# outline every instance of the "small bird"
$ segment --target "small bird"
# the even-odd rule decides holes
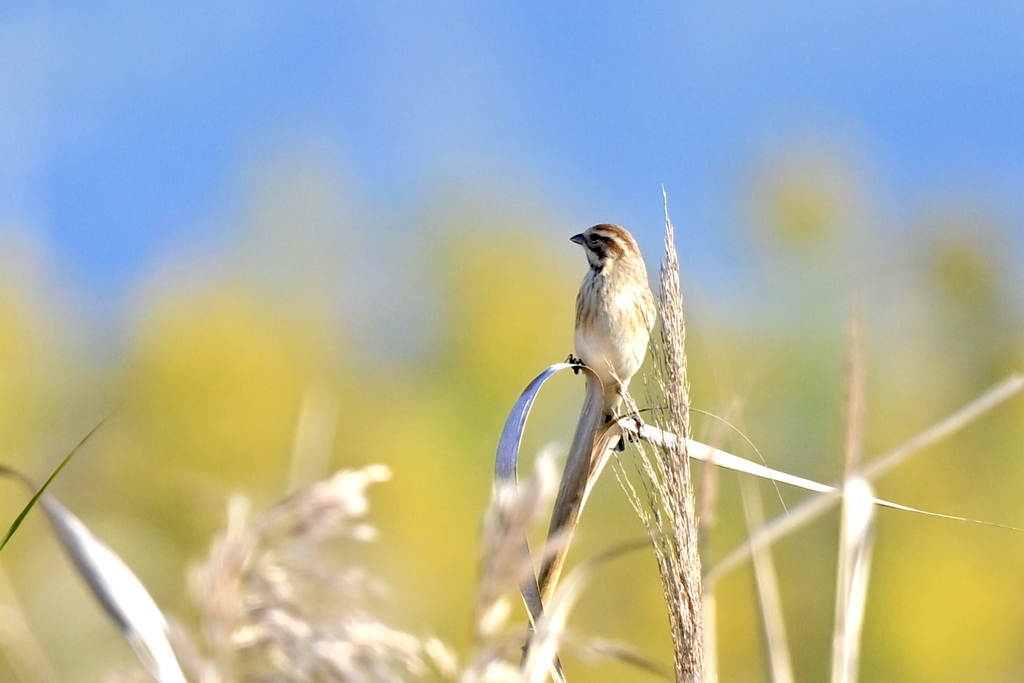
[[[575,350],[580,360],[597,373],[604,387],[604,409],[606,422],[616,417],[628,384],[641,365],[646,354],[651,331],[656,321],[657,313],[654,297],[649,287],[647,271],[637,243],[627,230],[617,225],[600,224],[570,238],[584,248],[590,267],[584,277],[577,297],[575,327]]]

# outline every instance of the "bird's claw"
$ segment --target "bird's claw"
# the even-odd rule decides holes
[[[632,443],[638,440],[640,432],[644,424],[639,414],[631,415],[631,417],[635,425],[635,432],[625,431],[625,430],[618,443],[616,449],[620,452],[625,451],[625,443],[628,442]]]
[[[574,373],[574,375],[578,375],[581,367],[585,366],[585,363],[580,359],[576,357],[570,352],[565,362],[571,365]]]

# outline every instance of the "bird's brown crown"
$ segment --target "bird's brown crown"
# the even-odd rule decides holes
[[[574,236],[573,240],[581,245],[596,258],[591,259],[592,265],[602,264],[606,261],[633,257],[640,258],[640,253],[638,245],[630,233],[623,227],[612,224],[600,224],[589,228],[579,235]]]

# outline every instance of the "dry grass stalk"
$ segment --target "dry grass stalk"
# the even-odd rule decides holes
[[[768,668],[773,683],[792,683],[794,679],[793,670],[782,607],[781,591],[770,547],[765,546],[755,551],[752,556]],[[742,476],[739,480],[748,533],[752,534],[764,524],[764,511],[762,501],[755,482]]]
[[[864,423],[864,405],[865,399],[864,388],[865,378],[863,338],[863,315],[859,297],[855,302],[848,330],[846,393],[846,423],[844,453],[844,479],[855,476],[859,469],[862,458]]]
[[[837,564],[836,599],[833,633],[832,683],[854,683],[858,680],[859,657],[872,555],[876,509],[873,490],[867,481],[857,476],[852,476],[844,483],[840,539]]]
[[[699,471],[698,498],[699,546],[702,568],[711,565],[711,536],[717,521],[720,472],[713,453]],[[702,600],[704,663],[704,673],[706,680],[717,681],[717,612],[714,592],[704,584]],[[714,421],[704,442],[717,443],[724,441],[726,428],[730,427],[742,410],[743,404],[739,397],[734,397],[722,412],[722,418]],[[692,457],[693,451],[688,448],[688,452]]]
[[[664,431],[683,437],[664,441],[656,449],[652,458],[641,444],[639,463],[646,493],[644,501],[622,472],[617,470],[620,482],[648,531],[654,546],[668,611],[675,656],[674,665],[676,680],[682,683],[704,681],[701,564],[698,547],[698,528],[687,447],[689,440],[689,390],[686,373],[685,330],[679,275],[679,266],[674,243],[674,232],[666,211],[665,259],[661,269],[660,307],[662,324],[660,343],[653,344],[652,353],[663,396],[663,407],[655,408],[654,419]],[[629,403],[630,411],[636,411],[635,404]]]
[[[833,637],[832,683],[854,683],[857,679],[861,638],[872,552],[875,512],[874,493],[869,483],[859,475],[862,452],[864,426],[865,372],[861,305],[857,298],[848,331],[846,394],[846,429],[844,455],[844,478],[840,541],[838,551]]]
[[[686,439],[678,439],[674,449],[659,452],[665,508],[669,515],[670,542],[662,545],[659,560],[666,595],[670,600],[670,622],[672,627],[677,681],[701,681],[703,677],[703,625],[701,613],[701,566],[698,545],[698,532]],[[663,358],[658,367],[663,376],[666,411],[656,411],[656,419],[674,433],[689,438],[689,387],[686,373],[685,338],[685,325],[673,226],[668,217],[666,208],[665,260],[661,269],[661,301]]]

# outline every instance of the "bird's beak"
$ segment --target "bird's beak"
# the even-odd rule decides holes
[[[586,237],[581,233],[575,235],[570,238],[570,241],[578,244],[583,245],[586,243]]]

